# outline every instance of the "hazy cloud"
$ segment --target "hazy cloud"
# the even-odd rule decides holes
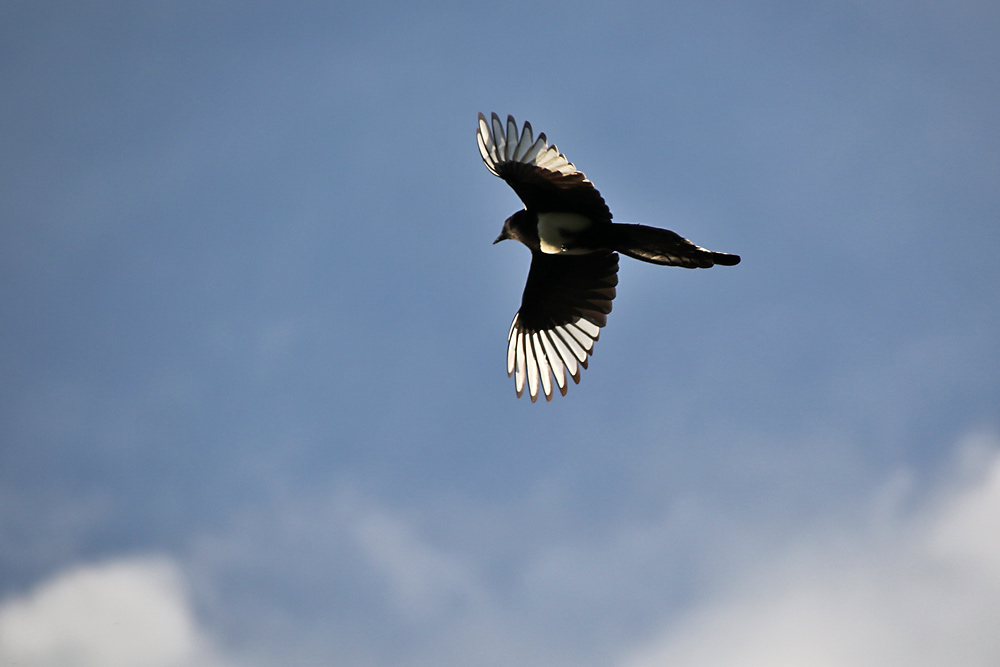
[[[5,600],[0,607],[0,663],[25,667],[170,667],[219,666],[223,664],[214,654],[209,641],[199,630],[186,594],[184,581],[175,565],[167,558],[136,558],[119,560],[98,565],[80,566],[56,574],[25,595]]]
[[[924,508],[895,522],[884,516],[885,507],[874,507],[867,524],[812,537],[748,576],[745,583],[702,605],[619,663],[631,667],[670,665],[680,667],[843,665],[882,667],[957,664],[973,666],[1000,664],[1000,526],[1000,449],[996,437],[979,436],[966,441],[959,471]]]

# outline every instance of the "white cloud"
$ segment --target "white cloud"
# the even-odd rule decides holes
[[[27,667],[185,667],[221,665],[206,638],[199,632],[185,592],[184,582],[174,562],[164,558],[137,558],[74,568],[55,575],[24,596],[5,600],[0,605],[0,664]]]
[[[672,622],[660,636],[631,652],[619,663],[631,667],[670,665],[675,667],[788,666],[914,667],[951,664],[969,667],[1000,664],[1000,505],[1000,442],[991,437],[977,437],[964,444],[966,466],[932,501],[911,515],[893,520],[876,502],[866,524],[813,537],[746,577],[743,585],[702,605],[682,619]]]
[[[965,444],[959,468],[928,492],[913,473],[892,476],[867,501],[858,499],[853,522],[835,509],[804,538],[801,523],[764,518],[742,527],[695,503],[673,503],[668,513],[582,533],[575,527],[562,530],[558,514],[535,520],[548,531],[521,531],[508,523],[533,515],[506,507],[489,516],[482,507],[393,508],[350,490],[273,505],[273,514],[251,513],[227,535],[214,534],[197,545],[185,571],[197,573],[199,599],[228,640],[226,658],[253,665],[286,664],[456,665],[461,664],[616,664],[631,667],[669,664],[673,667],[876,665],[883,667],[958,664],[965,666],[1000,664],[1000,531],[1000,439],[985,437]],[[60,573],[23,597],[0,604],[0,664],[184,667],[222,664],[212,632],[197,624],[177,567],[167,559],[119,561]]]

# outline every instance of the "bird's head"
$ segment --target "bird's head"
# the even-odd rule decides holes
[[[504,240],[517,240],[528,245],[527,240],[530,235],[529,227],[531,215],[525,210],[520,210],[506,219],[501,232],[499,236],[494,240],[494,244]]]
[[[510,232],[509,223],[509,218],[505,222],[501,232],[498,236],[493,242],[494,245],[502,241],[511,239],[512,237]]]

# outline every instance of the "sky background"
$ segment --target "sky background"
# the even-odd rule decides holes
[[[129,3],[6,2],[0,15],[0,664],[39,666],[261,667],[268,665],[924,666],[1000,664],[1000,32],[1000,5],[993,1],[872,2]],[[623,260],[615,308],[579,384],[548,404],[516,399],[505,369],[506,333],[520,298],[530,256],[518,243],[490,244],[519,201],[480,161],[474,136],[478,111],[529,120],[595,182],[619,220],[665,226],[706,247],[743,256],[741,265],[689,272]]]

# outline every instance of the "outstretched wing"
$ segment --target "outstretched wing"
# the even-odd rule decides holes
[[[507,365],[508,375],[514,375],[517,395],[522,396],[526,380],[532,403],[536,400],[540,386],[547,400],[552,399],[553,379],[561,394],[565,396],[567,388],[566,372],[578,384],[580,376],[580,367],[586,368],[594,344],[611,311],[617,283],[618,255],[610,250],[580,255],[553,255],[534,250],[520,309],[514,318],[508,336]]]
[[[554,145],[549,146],[543,132],[535,139],[529,122],[524,123],[523,129],[519,134],[516,122],[512,116],[507,117],[506,128],[496,113],[492,113],[491,123],[480,112],[477,139],[482,159],[490,171],[504,180],[512,187],[527,209],[539,212],[556,211],[578,213],[597,221],[611,219],[611,213],[597,189]]]

